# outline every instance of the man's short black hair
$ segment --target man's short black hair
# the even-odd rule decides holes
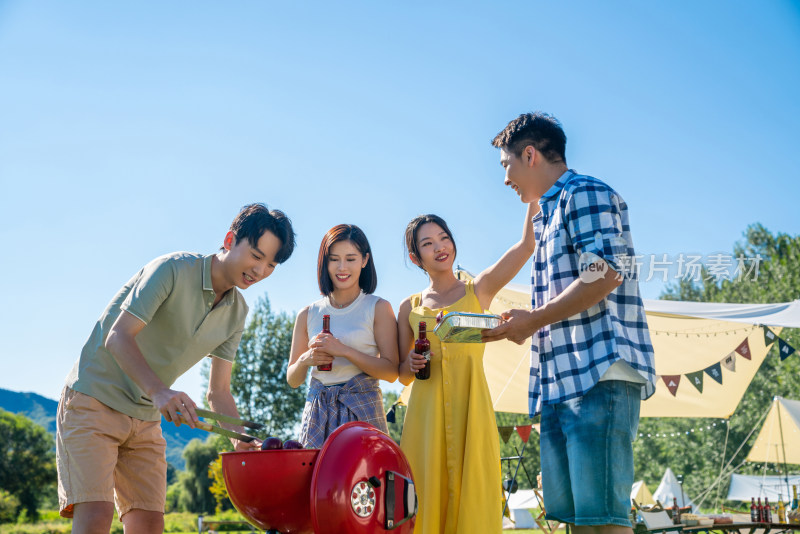
[[[291,221],[281,210],[269,210],[264,203],[254,203],[244,206],[231,224],[230,231],[234,233],[236,245],[241,239],[246,239],[251,246],[257,248],[258,243],[264,232],[269,231],[279,239],[282,244],[274,259],[279,264],[284,262],[292,255],[295,245],[295,234],[293,230]]]
[[[562,162],[566,164],[565,150],[566,144],[566,136],[559,121],[551,115],[541,112],[523,114],[510,122],[493,140],[492,145],[498,148],[502,148],[520,157],[525,147],[531,145],[538,151],[551,163]]]

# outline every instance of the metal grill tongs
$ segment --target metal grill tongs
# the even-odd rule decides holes
[[[207,410],[196,408],[195,411],[198,416],[209,419],[213,419],[217,421],[237,425],[256,430],[262,429],[264,425],[243,419],[214,412]],[[256,437],[245,434],[238,433],[204,421],[199,421],[194,425],[199,429],[210,432],[215,433],[249,443],[257,439]]]

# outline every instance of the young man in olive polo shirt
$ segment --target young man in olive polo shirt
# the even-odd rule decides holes
[[[239,416],[230,389],[232,363],[241,337],[248,308],[238,289],[245,289],[270,275],[276,266],[288,259],[294,249],[294,235],[290,220],[279,210],[269,210],[262,203],[245,206],[234,220],[219,253],[206,256],[181,251],[152,260],[121,288],[102,314],[67,379],[59,404],[57,425],[57,454],[60,512],[63,517],[73,517],[73,533],[109,533],[115,506],[127,532],[163,532],[163,517],[166,488],[166,446],[160,430],[161,416],[179,426],[184,416],[192,427],[198,421],[193,400],[186,393],[170,389],[175,380],[204,357],[212,355],[207,399],[212,410],[228,415]],[[252,446],[233,439],[236,450],[244,450]]]

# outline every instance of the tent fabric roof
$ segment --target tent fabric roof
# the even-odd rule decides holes
[[[631,500],[641,505],[654,505],[655,501],[651,492],[643,480],[634,482],[631,492]]]
[[[653,498],[659,501],[663,506],[667,507],[672,505],[674,498],[680,507],[691,506],[694,510],[695,506],[691,498],[682,491],[682,488],[672,470],[668,466],[658,487],[653,494]]]
[[[718,363],[747,339],[751,354],[751,359],[736,357],[735,372],[722,368],[722,385],[706,375],[702,394],[684,378],[675,396],[670,393],[663,380],[658,380],[655,395],[641,404],[641,417],[730,417],[768,351],[760,325],[800,327],[800,300],[779,304],[731,304],[646,300],[644,304],[655,353],[656,373],[660,375],[682,375],[703,370]],[[527,413],[530,360],[530,343],[519,345],[505,340],[487,344],[484,360],[484,367],[495,411],[518,413]],[[500,291],[491,304],[489,312],[498,314],[510,308],[530,309],[530,288],[519,284],[509,284]],[[400,399],[407,401],[410,391],[406,387]],[[458,272],[462,279],[471,277],[470,273],[462,270]],[[780,328],[773,328],[777,335]]]
[[[644,300],[644,305],[648,315],[674,315],[741,323],[748,324],[761,324],[779,327],[788,327],[795,328],[800,327],[800,300],[785,303],[769,304],[745,304],[711,303],[657,300]]]
[[[758,462],[788,464],[800,464],[800,401],[786,399],[779,397],[775,397],[757,438],[747,457],[747,461]]]
[[[761,498],[766,497],[776,502],[781,497],[786,503],[791,494],[789,492],[792,485],[800,485],[800,475],[788,476],[789,477],[777,476],[769,476],[747,475],[732,474],[727,500],[742,501],[749,501],[753,498]]]
[[[539,507],[539,503],[532,489],[521,489],[509,495],[508,500],[509,508],[516,509],[525,508],[523,509],[537,508]]]

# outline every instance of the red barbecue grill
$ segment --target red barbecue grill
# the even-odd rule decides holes
[[[251,523],[268,531],[290,534],[339,534],[353,532],[373,533],[394,532],[405,534],[413,531],[417,503],[410,467],[401,450],[391,438],[370,425],[360,422],[350,422],[331,433],[321,449],[281,450],[230,452],[222,454],[223,474],[231,501],[238,511]]]

